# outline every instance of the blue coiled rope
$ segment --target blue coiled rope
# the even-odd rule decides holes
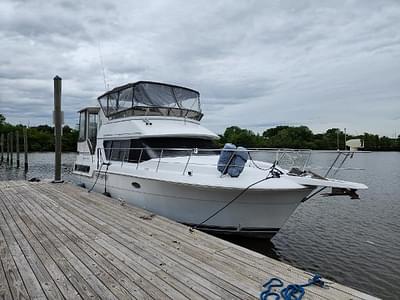
[[[290,284],[285,288],[280,291],[280,294],[276,292],[272,291],[272,288],[280,288],[284,286],[284,285],[281,279],[275,277],[271,279],[263,285],[264,290],[260,293],[260,300],[265,300],[269,299],[280,300],[282,296],[282,300],[301,300],[305,293],[305,287],[312,285],[317,285],[323,288],[324,284],[324,281],[322,281],[322,277],[317,274],[311,279],[310,279],[308,283],[304,284]]]

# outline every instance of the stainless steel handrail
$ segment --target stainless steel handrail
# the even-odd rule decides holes
[[[163,161],[164,155],[167,151],[171,151],[176,152],[181,151],[183,156],[188,156],[188,158],[183,169],[182,174],[184,175],[186,172],[195,153],[196,154],[201,155],[208,152],[213,153],[213,155],[218,155],[224,149],[215,149],[171,148],[130,148],[124,147],[118,148],[113,147],[109,148],[98,148],[100,155],[102,149],[105,156],[106,150],[110,150],[109,153],[109,160],[113,160],[112,158],[114,151],[123,151],[123,155],[121,163],[121,168],[124,164],[124,162],[129,162],[129,150],[140,150],[140,154],[138,159],[136,162],[136,169],[139,169],[140,163],[142,162],[143,154],[145,150],[154,150],[159,153],[158,157],[152,157],[152,159],[158,158],[156,169],[157,173],[162,163],[166,163]],[[300,169],[305,169],[310,159],[311,154],[311,150],[295,149],[287,149],[265,148],[258,148],[256,149],[247,149],[248,153],[264,153],[262,152],[271,153],[276,153],[275,163],[278,165],[284,158],[288,157],[291,162],[291,165],[295,165],[295,161],[289,154],[307,154],[307,159],[306,157],[305,162],[299,165]],[[230,152],[243,151],[241,150],[231,149]]]
[[[191,158],[193,153],[193,149],[190,153],[190,154],[187,161],[184,169],[182,175],[185,175],[185,173],[189,164]]]
[[[136,168],[137,169],[138,169],[140,161],[141,161],[142,156],[143,152],[143,148],[142,148],[140,153]]]
[[[209,149],[187,148],[129,148],[106,148],[98,147],[96,150],[96,158],[88,151],[78,153],[91,156],[92,160],[97,159],[97,169],[99,169],[100,164],[106,161],[110,161],[116,151],[123,150],[123,155],[121,163],[121,168],[125,162],[136,163],[136,169],[139,169],[142,162],[145,151],[149,150],[153,150],[158,153],[158,156],[149,156],[150,159],[158,159],[156,168],[156,172],[158,172],[162,164],[172,163],[166,160],[165,162],[166,157],[172,157],[165,154],[169,151],[174,152],[182,152],[172,156],[177,156],[188,157],[183,168],[182,175],[185,175],[192,161],[193,156],[200,155],[207,155],[207,151],[211,155],[219,155],[223,149],[217,149],[213,148]],[[303,171],[309,166],[312,153],[334,153],[338,155],[332,164],[328,169],[327,175],[333,170],[335,170],[333,176],[337,173],[348,157],[351,157],[354,151],[332,151],[328,150],[320,151],[312,151],[308,149],[292,149],[262,148],[256,148],[247,150],[249,154],[262,153],[271,155],[276,152],[275,159],[268,160],[266,155],[261,158],[250,154],[250,160],[261,161],[267,161],[288,169],[294,166]],[[130,150],[136,150],[140,152],[137,162],[135,159],[130,162]],[[203,165],[203,162],[194,162],[193,165]],[[229,149],[230,152],[242,151],[243,150]],[[343,154],[344,159],[340,161],[340,159]],[[120,156],[115,160],[119,161],[121,158]],[[358,153],[368,153],[363,151]],[[336,164],[338,164],[339,168],[336,168]],[[107,150],[109,150],[107,155]]]
[[[162,157],[164,149],[161,149],[161,150],[158,162],[156,170],[157,173],[159,168],[159,167]]]

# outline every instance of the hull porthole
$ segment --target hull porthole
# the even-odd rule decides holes
[[[141,186],[140,184],[136,182],[132,182],[131,185],[135,188],[139,189]]]

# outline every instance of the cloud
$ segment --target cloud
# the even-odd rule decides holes
[[[52,102],[52,78],[57,74],[63,78],[63,106],[66,122],[73,126],[77,121],[76,111],[83,107],[95,104],[96,97],[104,92],[103,67],[106,75],[106,83],[110,88],[139,80],[163,81],[194,88],[201,92],[204,115],[203,124],[218,132],[231,125],[238,125],[260,132],[271,126],[282,124],[304,124],[317,131],[323,131],[331,127],[349,128],[350,133],[367,131],[389,135],[398,128],[400,90],[400,3],[396,1],[330,1],[321,3],[313,1],[177,1],[119,1],[114,4],[104,1],[1,1],[0,7],[0,113],[4,113],[9,121],[35,124],[51,122]]]

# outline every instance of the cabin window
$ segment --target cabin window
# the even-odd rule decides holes
[[[85,173],[89,173],[90,169],[90,166],[78,164],[75,164],[75,171],[83,172]]]
[[[102,107],[104,113],[106,114],[108,111],[108,96],[105,96],[103,97],[99,99],[98,98],[101,107]]]
[[[108,95],[108,114],[111,114],[116,112],[117,110],[118,112],[118,94],[114,94],[116,93]]]
[[[118,103],[118,110],[124,110],[128,108],[132,107],[133,101],[133,90],[131,87],[130,89],[126,89],[119,92]]]
[[[110,160],[110,156],[111,152],[112,141],[104,141],[104,143],[103,143],[105,155],[107,160]]]
[[[218,148],[214,140],[203,139],[199,138],[173,138],[170,137],[166,138],[149,138],[126,140],[104,141],[104,147],[106,158],[107,160],[126,161],[135,163],[139,161],[145,161],[154,158],[158,158],[161,153],[161,149],[163,149],[163,157],[178,157],[190,155],[192,149],[196,148],[201,149],[213,149]],[[212,150],[208,151],[200,151],[197,155],[210,155],[215,154],[215,151]]]
[[[119,154],[121,145],[121,141],[112,141],[111,148],[110,159],[113,160],[119,160],[120,155]]]
[[[145,146],[151,148],[176,148],[191,149],[195,148],[204,149],[215,149],[217,146],[214,140],[198,138],[192,138],[170,137],[158,137],[156,138],[146,138],[140,139]]]
[[[79,128],[79,141],[85,141],[86,139],[86,112],[84,111],[80,113]]]
[[[129,155],[129,162],[137,163],[139,160],[144,161],[150,159],[147,154],[147,151],[142,151],[143,146],[144,147],[141,139],[132,139],[131,141]]]
[[[104,142],[104,146],[106,158],[108,160],[123,161],[127,161],[128,159],[130,144],[130,140],[115,140],[113,141],[106,141]]]

